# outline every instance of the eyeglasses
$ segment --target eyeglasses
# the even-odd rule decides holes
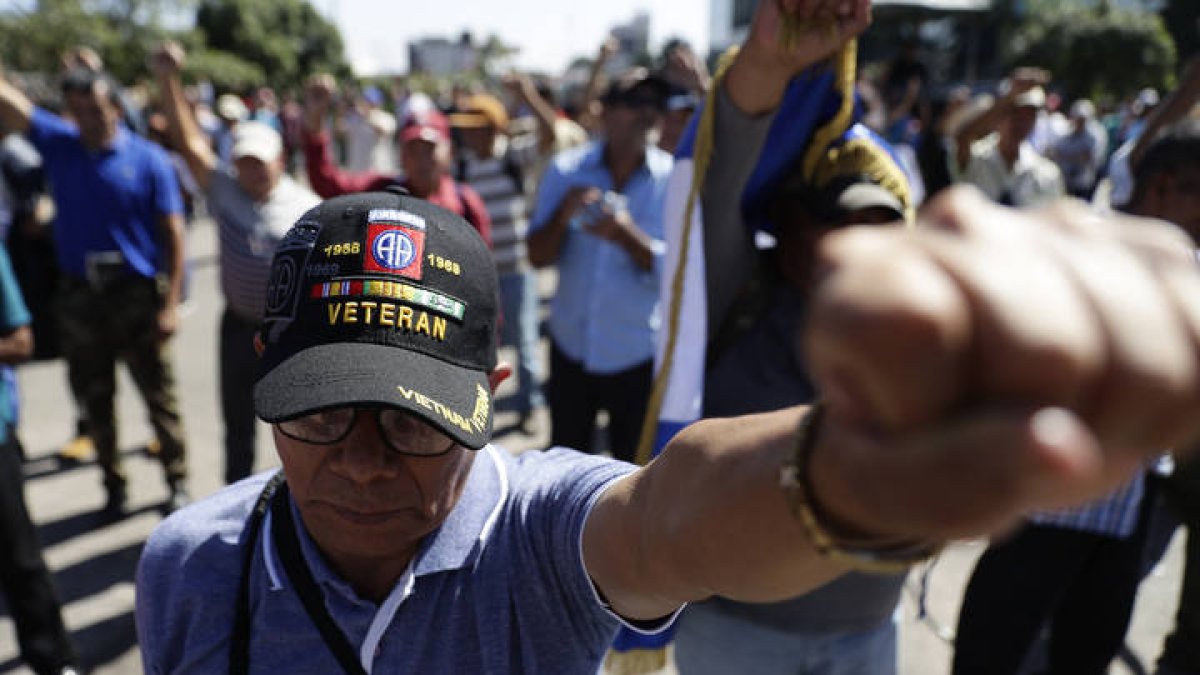
[[[368,408],[340,407],[327,409],[280,422],[275,425],[285,436],[298,441],[320,445],[330,445],[340,442],[349,435],[361,413],[374,414],[379,435],[390,450],[402,455],[428,457],[438,456],[447,453],[455,443],[441,432],[413,415],[397,408],[387,407]]]

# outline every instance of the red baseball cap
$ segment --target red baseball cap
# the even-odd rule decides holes
[[[418,112],[413,112],[406,118],[399,134],[399,141],[404,144],[411,140],[419,139],[434,143],[449,142],[450,138],[449,124],[446,117],[437,110],[425,110]]]

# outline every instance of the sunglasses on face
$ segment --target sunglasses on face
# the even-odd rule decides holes
[[[350,407],[341,407],[322,410],[281,422],[274,425],[288,438],[306,443],[321,445],[332,445],[345,439],[362,415],[374,416],[379,436],[391,451],[408,456],[432,457],[444,454],[454,446],[454,442],[441,432],[415,416],[397,408],[387,407],[362,408]]]

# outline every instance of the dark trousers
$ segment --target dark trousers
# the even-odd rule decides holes
[[[117,360],[124,362],[149,411],[149,418],[161,446],[161,459],[168,482],[180,481],[186,474],[184,437],[176,392],[176,383],[167,345],[157,339],[157,312],[160,304],[156,281],[133,277],[98,290],[79,280],[64,279],[58,299],[60,337],[73,392],[82,396],[90,433],[96,446],[98,461],[104,473],[105,485],[110,488],[124,486],[125,480],[117,447],[114,403]]]
[[[1184,672],[1200,672],[1200,458],[1192,457],[1189,461],[1177,465],[1174,474],[1164,482],[1163,493],[1168,505],[1187,529],[1183,576],[1174,630],[1166,640],[1160,664]]]
[[[45,564],[35,529],[25,505],[23,493],[23,473],[19,444],[10,428],[7,437],[0,445],[0,585],[7,599],[15,624],[22,657],[36,673],[49,673],[78,661],[61,619],[60,604],[49,572]]]
[[[1147,513],[1144,500],[1138,528],[1132,536],[1123,539],[1070,529],[1029,524],[1009,539],[991,544],[978,562],[965,591],[958,624],[953,665],[954,675],[1015,675],[1021,667],[1044,625],[1050,624],[1046,672],[1055,675],[1104,675],[1123,643],[1139,585]]]
[[[221,320],[219,349],[221,406],[225,428],[225,482],[231,483],[249,476],[254,469],[256,430],[253,394],[258,358],[253,345],[257,322],[247,320],[234,313],[227,306]]]
[[[634,460],[639,436],[652,384],[653,366],[650,360],[629,369],[609,374],[597,374],[586,372],[581,363],[568,358],[552,341],[550,373],[547,384],[547,396],[552,422],[551,444],[569,447],[588,453],[594,453],[593,438],[596,427],[596,416],[600,410],[607,411],[609,420],[608,432],[610,453],[615,457],[630,462]]]

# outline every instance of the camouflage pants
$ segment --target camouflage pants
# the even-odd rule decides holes
[[[147,407],[150,420],[161,446],[161,457],[167,481],[182,480],[187,473],[183,430],[176,392],[176,383],[167,344],[157,341],[157,313],[160,303],[158,287],[153,279],[131,277],[96,289],[84,282],[68,278],[60,285],[57,307],[61,345],[68,364],[71,388],[82,399],[106,487],[122,486],[125,481],[117,445],[114,400],[116,385],[115,369],[118,359],[124,362]]]

